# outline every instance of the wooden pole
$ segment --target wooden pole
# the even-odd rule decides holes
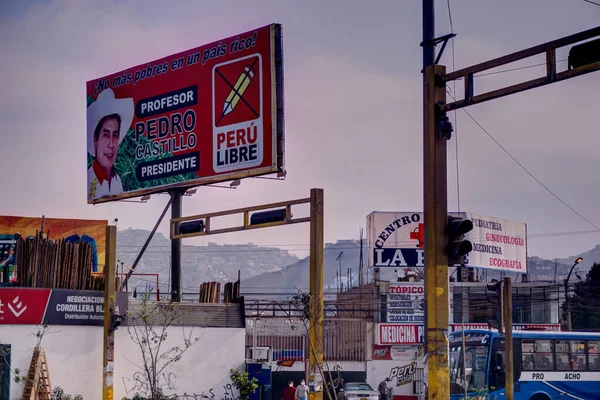
[[[115,284],[116,262],[116,234],[117,236],[116,226],[108,226],[106,229],[106,262],[104,268],[105,285],[104,302],[104,322],[103,365],[103,389],[102,400],[113,400],[113,381],[114,359],[114,333],[111,328],[111,310],[115,310]]]
[[[310,301],[309,343],[315,343],[322,342],[323,332],[324,291],[324,203],[323,189],[311,189],[310,198]],[[317,345],[314,350],[309,352],[309,382],[316,384],[314,390],[310,390],[311,400],[323,400],[323,380],[320,374],[320,366],[323,361],[323,348]]]

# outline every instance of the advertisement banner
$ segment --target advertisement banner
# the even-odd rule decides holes
[[[425,331],[423,325],[395,324],[383,323],[381,324],[377,324],[376,344],[380,345],[415,344],[423,344]]]
[[[130,68],[87,82],[87,203],[116,200],[164,191],[174,187],[188,187],[284,171],[283,80],[283,65],[281,24],[272,24],[264,27]]]
[[[373,212],[367,216],[368,262],[369,267],[389,267],[393,268],[410,267],[424,267],[425,263],[424,254],[424,228],[423,213],[413,212]],[[465,258],[465,265],[470,267],[483,268],[494,270],[527,273],[527,265],[526,261],[527,253],[526,224],[518,222],[465,212],[448,214],[466,219],[470,219],[475,227],[465,235],[465,239],[472,241],[473,249]]]
[[[557,332],[561,331],[561,324],[513,324],[513,331],[531,330],[548,331]],[[486,323],[467,323],[463,325],[465,330],[491,330],[491,327]],[[462,324],[450,324],[451,332],[462,331]]]
[[[422,345],[405,346],[401,345],[373,345],[372,360],[411,361],[422,359],[424,350]]]
[[[526,238],[527,240],[526,224],[492,217],[487,217],[477,214],[467,213],[467,218],[471,220],[474,226],[473,230],[466,235],[466,238],[471,241],[473,245],[473,249],[468,255],[468,265],[495,270],[523,273],[527,273],[527,264],[526,260],[527,254]]]
[[[392,323],[407,323],[412,324],[417,323],[421,324],[424,323],[425,306],[424,283],[420,282],[389,282],[389,292],[387,295],[387,322]],[[453,287],[449,285],[449,321],[453,321]]]
[[[104,291],[85,291],[54,289],[8,288],[0,289],[0,324],[18,324],[35,325],[39,324],[56,325],[104,326]],[[115,299],[119,314],[126,315],[128,308],[128,300],[127,293],[117,291]]]
[[[64,219],[60,218],[43,218],[43,223],[41,218],[13,216],[0,216],[0,234],[4,237],[9,235],[13,236],[18,233],[24,238],[30,236],[34,236],[43,229],[43,233],[48,235],[49,239],[64,239],[68,241],[75,242],[81,241],[92,244],[95,248],[92,261],[93,272],[101,272],[105,263],[106,233],[107,220]]]

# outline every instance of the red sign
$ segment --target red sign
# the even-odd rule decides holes
[[[88,203],[108,201],[168,190],[174,187],[188,187],[274,173],[283,171],[284,134],[283,127],[283,70],[281,25],[273,24],[134,67],[87,82],[87,189]]]
[[[47,289],[0,289],[0,324],[29,324],[33,325],[42,323],[48,302],[51,290]]]
[[[373,350],[372,359],[375,360],[392,360],[390,352],[391,352],[391,346],[390,346],[373,345]]]
[[[424,329],[423,325],[392,324],[378,324],[378,331],[377,344],[381,345],[400,344],[420,344],[424,342]]]

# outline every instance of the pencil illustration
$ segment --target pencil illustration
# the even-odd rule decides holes
[[[216,125],[218,125],[223,118],[235,110],[240,101],[244,102],[252,111],[256,115],[258,115],[254,109],[250,105],[243,96],[251,84],[257,73],[255,66],[259,58],[255,58],[251,64],[246,64],[237,79],[234,85],[228,82],[226,78],[217,69],[216,73],[220,75],[231,89],[224,101],[221,115],[218,119]]]
[[[233,111],[254,77],[254,71],[250,65],[246,65],[243,71],[240,75],[238,79],[233,88],[224,102],[223,113],[224,116],[228,114]]]

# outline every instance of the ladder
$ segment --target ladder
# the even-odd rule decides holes
[[[31,361],[26,380],[22,398],[25,400],[52,400],[52,390],[49,373],[49,369],[46,354],[43,348],[36,346],[33,352]]]

